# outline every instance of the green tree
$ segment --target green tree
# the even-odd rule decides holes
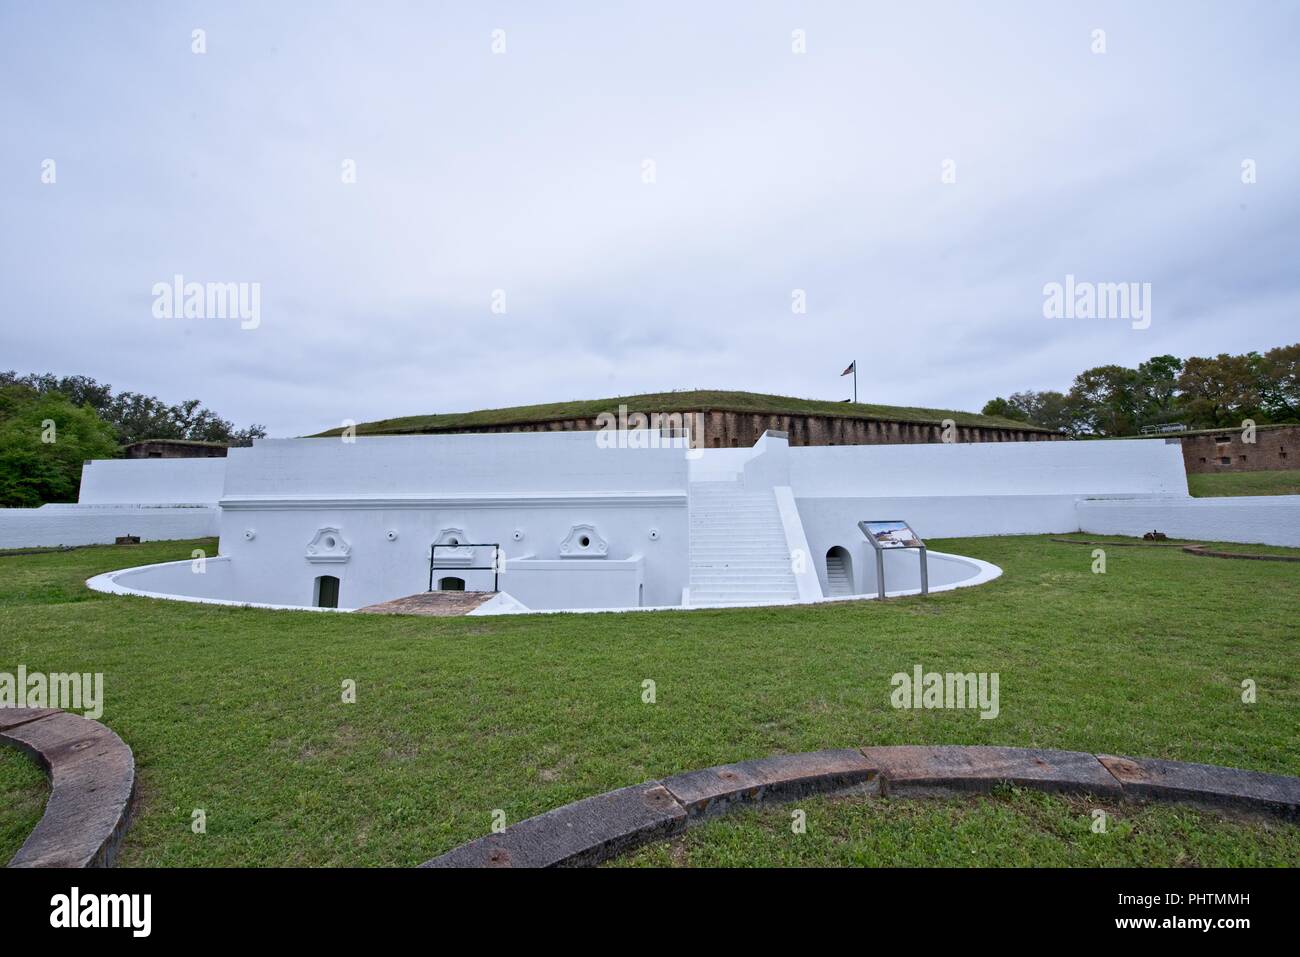
[[[40,393],[26,385],[0,385],[0,507],[34,507],[50,502],[74,502],[78,494],[82,465],[87,459],[116,457],[119,453],[113,427],[101,420],[90,405],[78,406],[59,392]]]
[[[997,415],[1019,421],[1024,421],[1057,431],[1073,433],[1076,425],[1074,408],[1064,394],[1051,390],[1039,391],[1028,390],[1011,394],[1009,398],[996,398],[985,404],[982,413],[988,415]]]
[[[76,406],[89,405],[116,429],[119,443],[125,444],[146,439],[183,439],[216,442],[239,446],[251,446],[253,439],[265,437],[266,429],[256,423],[240,430],[193,398],[172,406],[157,397],[128,391],[114,395],[111,386],[84,376],[57,376],[51,373],[36,373],[20,376],[14,371],[0,372],[0,385],[22,385],[40,394],[62,394]]]
[[[1029,421],[1028,415],[1022,410],[1013,405],[1006,398],[998,397],[986,403],[980,413],[984,415],[995,416],[1025,422]]]
[[[1271,422],[1300,420],[1300,343],[1271,349],[1260,358],[1259,367],[1261,383],[1260,396],[1262,410]]]
[[[1139,426],[1170,423],[1178,420],[1180,412],[1177,401],[1177,380],[1184,363],[1172,354],[1153,357],[1139,365],[1137,371],[1135,415]]]
[[[1260,414],[1260,356],[1254,352],[1242,355],[1221,354],[1213,358],[1193,357],[1186,360],[1177,381],[1179,406],[1183,414],[1183,420],[1190,428],[1211,428],[1237,425],[1245,418],[1258,418]]]
[[[1070,404],[1074,407],[1077,431],[1081,433],[1114,436],[1132,434],[1137,431],[1139,383],[1138,371],[1117,365],[1107,365],[1086,370],[1076,376],[1068,397]]]

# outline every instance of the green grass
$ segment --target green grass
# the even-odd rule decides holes
[[[544,404],[454,413],[407,416],[357,424],[356,434],[391,434],[428,432],[439,429],[461,429],[482,426],[539,422],[572,418],[590,418],[606,412],[617,415],[620,404],[627,405],[629,413],[642,413],[709,410],[773,414],[806,414],[863,417],[892,421],[938,424],[948,417],[959,425],[983,426],[1047,432],[1039,426],[1005,418],[958,411],[807,399],[732,391],[692,390]],[[322,437],[340,435],[342,430],[338,428],[319,433]]]
[[[48,794],[48,785],[44,774],[36,762],[24,753],[12,748],[0,747],[0,867],[9,860],[24,842],[42,815]]]
[[[1178,806],[1106,802],[1005,788],[988,797],[953,799],[810,798],[787,805],[742,809],[692,829],[672,841],[650,845],[612,862],[611,866],[773,867],[1006,866],[1132,867],[1137,866],[1187,867],[1288,866],[1300,865],[1300,826],[1280,821],[1237,819]],[[1104,833],[1093,832],[1094,810],[1105,812]],[[794,810],[804,811],[803,833],[794,833]]]
[[[934,548],[984,558],[1006,570],[995,583],[923,598],[745,610],[446,619],[312,614],[198,605],[91,594],[83,579],[113,568],[188,557],[198,541],[0,557],[0,670],[104,672],[105,721],[134,749],[138,764],[141,807],[121,850],[123,865],[413,865],[487,831],[495,808],[512,822],[588,795],[689,769],[779,753],[868,744],[941,743],[1067,748],[1199,761],[1288,774],[1300,774],[1300,565],[1201,559],[1174,549],[1118,548],[1108,551],[1107,575],[1092,575],[1090,549],[1050,543],[1044,536],[932,541]],[[999,671],[1001,716],[982,721],[974,711],[898,711],[889,707],[890,676],[920,663],[929,671]],[[0,764],[0,789],[22,788],[25,764]],[[945,824],[921,821],[917,841],[936,841]],[[1242,703],[1240,685],[1248,677],[1259,687],[1257,704]],[[191,834],[191,813],[201,807],[207,814],[207,834]],[[341,703],[343,680],[357,681],[357,704]],[[641,703],[644,679],[656,681],[657,704]],[[1013,855],[1019,839],[1001,830],[994,842]]]
[[[1187,476],[1189,492],[1194,497],[1281,495],[1300,495],[1300,470],[1274,470],[1269,471],[1210,473],[1194,473]]]

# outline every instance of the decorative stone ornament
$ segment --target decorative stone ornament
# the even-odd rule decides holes
[[[398,531],[389,529],[386,533],[386,539],[391,542],[396,541],[398,537]]]
[[[255,538],[256,534],[255,530],[251,528],[244,530],[243,536],[246,540],[251,541]]]
[[[660,531],[656,528],[651,528],[648,533],[648,537],[653,541],[657,541],[660,536]]]
[[[524,533],[522,529],[516,529],[513,533],[512,537],[514,541],[518,542],[524,540]]]
[[[457,547],[472,540],[461,527],[448,527],[442,529],[435,540],[435,544],[439,546],[434,553],[434,565],[440,567],[468,566],[473,564],[473,549],[466,547]]]
[[[328,526],[318,529],[306,550],[306,557],[309,562],[316,563],[338,563],[347,562],[350,557],[350,544],[345,541],[337,527]]]
[[[560,554],[562,558],[606,558],[608,553],[608,544],[592,524],[574,524],[560,546]]]

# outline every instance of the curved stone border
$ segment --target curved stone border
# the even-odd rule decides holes
[[[1237,553],[1212,550],[1206,545],[1185,545],[1182,550],[1188,553],[1205,557],[1213,557],[1227,559],[1292,562],[1300,562],[1300,556]]]
[[[1110,799],[1174,801],[1300,819],[1300,778],[1197,764],[1066,751],[977,746],[890,746],[834,750],[779,756],[693,771],[583,799],[513,825],[501,832],[473,840],[427,862],[421,867],[532,867],[593,865],[648,842],[670,837],[737,804],[787,801],[809,794],[846,793],[903,797],[987,792],[1003,782],[1053,793],[1089,794]]]
[[[1124,542],[1089,541],[1058,538],[1051,538],[1050,542],[1057,543],[1087,545],[1102,547],[1112,546],[1125,547],[1151,547],[1178,548],[1190,554],[1227,559],[1291,562],[1300,562],[1300,556],[1237,553],[1212,550],[1208,545],[1142,541]]]
[[[1068,539],[1052,537],[1048,540],[1054,543],[1073,544],[1102,547],[1112,546],[1119,547],[1147,547],[1170,548],[1183,548],[1187,546],[1180,542],[1140,541],[1123,542]]]
[[[113,731],[96,721],[54,709],[0,708],[0,742],[11,744],[32,755],[42,765],[50,780],[51,792],[42,817],[8,867],[111,867],[130,820],[136,781],[132,750]]]

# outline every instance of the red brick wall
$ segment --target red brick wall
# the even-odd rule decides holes
[[[1204,473],[1290,469],[1300,469],[1300,426],[1257,427],[1254,444],[1244,442],[1242,428],[1226,429],[1220,432],[1177,437],[1181,444],[1187,473]]]

